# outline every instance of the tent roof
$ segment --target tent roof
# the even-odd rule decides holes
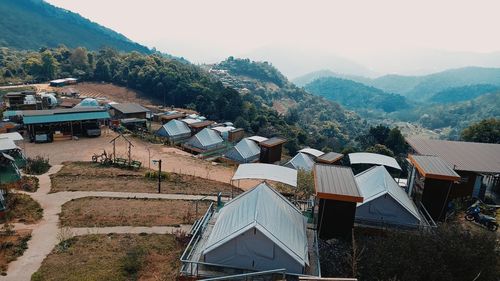
[[[11,156],[2,152],[1,154],[0,152],[0,156],[1,155],[5,158],[13,162],[15,162],[15,159]]]
[[[310,148],[304,148],[298,151],[299,152],[300,152],[308,154],[315,157],[319,157],[323,155],[325,153],[321,151],[316,149]]]
[[[258,143],[268,140],[268,138],[260,136],[250,136],[252,137],[248,137],[248,139],[254,141]]]
[[[451,167],[447,162],[436,156],[418,155],[409,155],[409,159],[411,163],[415,166],[421,175],[427,178],[439,179],[440,180],[456,181],[460,179],[460,177]]]
[[[186,134],[191,132],[190,128],[186,125],[186,123],[176,120],[171,120],[162,126],[169,136],[176,136]]]
[[[305,266],[309,264],[308,255],[308,244],[306,232],[306,219],[298,209],[280,194],[265,183],[262,183],[254,188],[240,195],[226,204],[220,211],[217,220],[204,248],[203,255],[215,249],[252,228],[256,228],[272,241],[280,248],[301,264]]]
[[[359,206],[376,199],[383,195],[388,194],[417,219],[422,220],[415,205],[403,189],[398,185],[387,171],[384,166],[375,166],[355,176],[355,180],[364,199],[364,203],[358,203]]]
[[[232,180],[249,179],[255,179],[270,180],[290,185],[296,188],[297,184],[297,171],[293,169],[281,166],[269,164],[259,163],[250,163],[248,164],[242,164],[238,166],[238,168],[233,177]]]
[[[233,130],[236,129],[235,127],[231,126],[220,126],[216,127],[210,128],[220,133],[228,132]]]
[[[434,140],[419,138],[407,138],[406,142],[415,150],[417,154],[426,155],[432,155],[437,156],[444,160],[452,166],[455,166],[453,170],[466,171],[471,171],[481,173],[500,173],[500,144],[454,141]]]
[[[6,133],[0,134],[0,139],[9,139],[13,141],[18,141],[23,140],[23,138],[21,134],[17,132],[12,132],[10,133]]]
[[[208,128],[205,128],[196,134],[193,138],[196,138],[202,146],[206,147],[212,145],[223,142],[223,140],[218,133]]]
[[[258,145],[253,141],[250,140],[246,138],[245,138],[238,142],[234,147],[242,157],[243,159],[247,159],[260,153],[260,149]]]
[[[401,170],[400,166],[397,162],[395,158],[384,155],[373,153],[359,152],[361,153],[351,153],[347,155],[349,155],[349,159],[351,164],[372,164],[381,165]]]
[[[15,144],[13,140],[5,138],[6,139],[0,139],[0,151],[4,151],[16,149],[19,149],[19,147]]]
[[[289,161],[285,164],[285,166],[293,168],[297,170],[299,169],[303,169],[307,171],[311,171],[314,165],[314,162],[309,155],[305,153],[299,152]]]

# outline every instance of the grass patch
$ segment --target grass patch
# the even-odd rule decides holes
[[[15,260],[24,253],[24,252],[28,247],[27,243],[31,238],[31,231],[22,231],[15,233],[10,233],[10,231],[7,233],[0,233],[0,275],[6,275],[7,268],[9,263]]]
[[[30,224],[38,222],[42,218],[43,214],[43,210],[39,203],[30,197],[29,195],[16,193],[8,193],[5,197],[7,205],[7,210],[4,217],[3,222],[15,223],[16,222]]]
[[[152,199],[135,199],[115,198],[87,197],[73,200],[65,203],[62,207],[62,211],[60,215],[61,226],[83,227],[126,226],[168,226],[182,224],[192,224],[196,218],[196,201],[178,200]],[[198,217],[205,213],[209,205],[209,201],[200,201],[198,204]]]
[[[32,277],[32,281],[47,280],[65,280],[69,281],[90,280],[175,280],[180,270],[180,263],[179,259],[182,248],[173,235],[166,235],[150,234],[146,235],[132,234],[117,234],[113,235],[90,235],[75,237],[69,247],[64,251],[54,250],[43,262],[41,267]]]
[[[52,187],[51,192],[68,191],[103,191],[153,193],[157,193],[158,187],[156,179],[145,177],[147,169],[131,170],[126,170],[113,167],[105,167],[89,162],[73,162],[65,164],[63,168],[57,173],[51,176],[52,180]],[[232,188],[235,194],[241,193],[241,190],[228,184],[192,176],[169,173],[161,185],[161,193],[185,194],[208,195],[214,195],[219,192],[230,194]]]

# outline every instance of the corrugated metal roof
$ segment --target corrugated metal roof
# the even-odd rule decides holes
[[[396,169],[401,170],[400,166],[397,162],[395,158],[384,155],[373,153],[359,152],[361,153],[352,153],[348,154],[349,158],[351,164],[371,164],[382,165],[387,167],[391,167]]]
[[[88,120],[109,119],[110,117],[108,112],[104,111],[98,111],[94,112],[72,113],[65,114],[43,115],[23,116],[23,123],[27,125],[32,124],[49,123],[62,122],[77,121]]]
[[[319,157],[325,154],[321,151],[316,149],[311,148],[307,147],[309,148],[304,148],[298,151],[299,152],[305,153],[310,155],[314,157]]]
[[[262,142],[261,141],[259,145],[266,147],[272,147],[278,145],[280,145],[286,142],[286,140],[276,137],[274,137]]]
[[[297,184],[297,171],[293,169],[281,166],[271,164],[257,163],[251,163],[247,164],[243,164],[239,165],[234,175],[233,176],[232,180],[249,179],[254,179],[269,180],[279,182],[290,185],[296,188]]]
[[[160,130],[159,134],[162,135],[161,129],[162,130],[166,133],[166,135],[170,137],[182,135],[191,133],[191,131],[189,127],[183,122],[176,120],[172,120],[164,124]]]
[[[111,108],[113,108],[125,114],[140,113],[146,112],[150,112],[150,110],[138,104],[134,103],[118,103],[116,104],[109,104]]]
[[[306,231],[306,219],[298,209],[279,193],[262,182],[256,187],[240,195],[229,202],[221,209],[213,229],[204,247],[203,255],[215,249],[252,228],[256,228],[272,241],[295,260],[305,266],[309,264],[308,255],[308,245]]]
[[[409,145],[415,150],[417,154],[438,156],[450,164],[454,170],[463,171],[470,171],[482,173],[500,173],[500,144],[477,143],[471,142],[450,141],[438,140],[433,140],[418,138],[407,138],[406,140]]]
[[[223,140],[218,133],[208,128],[206,128],[201,131],[192,137],[193,138],[188,141],[188,144],[190,144],[196,147],[200,148],[204,148],[219,144],[219,143],[223,143]],[[196,143],[198,143],[203,147],[198,147]]]
[[[439,157],[435,156],[423,155],[409,155],[409,158],[412,163],[417,169],[421,175],[427,178],[433,178],[438,179],[455,181],[460,179],[460,177],[451,167],[451,165]]]
[[[351,168],[342,166],[334,165],[316,164],[314,167],[314,171],[315,189],[318,198],[331,199],[342,201],[355,202],[363,202],[363,198],[360,193]]]
[[[398,185],[387,171],[384,166],[375,166],[355,176],[355,180],[364,199],[363,203],[358,203],[358,207],[386,194],[388,194],[417,219],[422,220],[415,205],[404,190]]]
[[[314,165],[314,162],[309,155],[305,154],[306,153],[299,152],[289,161],[284,165],[287,167],[292,168],[298,170],[298,169],[302,169],[306,171],[311,171]]]
[[[329,152],[325,154],[324,154],[316,159],[317,162],[325,163],[330,164],[335,162],[342,158],[343,158],[344,155],[340,153],[333,152]]]
[[[35,116],[46,115],[67,114],[75,113],[92,112],[97,112],[104,111],[104,108],[100,107],[79,107],[75,108],[56,109],[48,110],[28,110],[22,111],[22,115],[25,116]]]

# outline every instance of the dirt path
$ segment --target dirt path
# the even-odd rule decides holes
[[[27,193],[39,202],[44,211],[42,220],[36,224],[27,226],[20,224],[14,224],[15,230],[28,229],[33,230],[31,239],[28,243],[28,248],[21,257],[9,264],[7,276],[1,276],[0,280],[13,280],[17,281],[30,280],[32,274],[36,272],[45,258],[59,241],[58,237],[61,230],[59,226],[59,215],[61,211],[61,206],[68,201],[73,199],[92,196],[97,197],[140,198],[151,198],[179,200],[217,200],[214,196],[185,195],[175,194],[134,193],[122,192],[66,192],[50,193],[51,185],[50,175],[58,172],[62,167],[62,165],[54,165],[48,172],[42,175],[38,176],[40,186],[36,193]],[[97,233],[157,233],[162,234],[169,233],[176,229],[189,230],[190,225],[183,225],[178,228],[174,227],[132,227],[128,226],[93,228],[71,228],[67,231],[72,235],[81,235]]]

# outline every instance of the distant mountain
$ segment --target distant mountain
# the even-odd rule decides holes
[[[300,87],[302,87],[311,82],[317,79],[327,77],[333,77],[347,79],[362,83],[368,83],[372,80],[371,79],[366,77],[360,76],[352,75],[337,73],[327,69],[323,70],[321,70],[312,72],[298,77],[292,80],[293,83]]]
[[[70,48],[83,47],[94,50],[104,47],[111,47],[121,51],[137,51],[143,53],[149,53],[151,52],[147,47],[133,42],[127,38],[125,36],[91,21],[77,14],[67,10],[56,7],[41,0],[0,0],[0,47],[6,47],[24,50],[28,49],[36,50],[42,47],[56,47],[62,44]]]
[[[460,87],[448,88],[433,95],[429,100],[430,102],[439,103],[451,103],[465,101],[474,99],[484,94],[500,92],[500,86],[498,86],[487,84],[475,84],[477,85],[472,85]]]
[[[404,97],[400,95],[387,93],[379,89],[350,80],[332,77],[323,77],[315,80],[305,86],[306,90],[312,93],[337,102],[350,109],[377,109],[387,112],[391,112],[410,107]]]

